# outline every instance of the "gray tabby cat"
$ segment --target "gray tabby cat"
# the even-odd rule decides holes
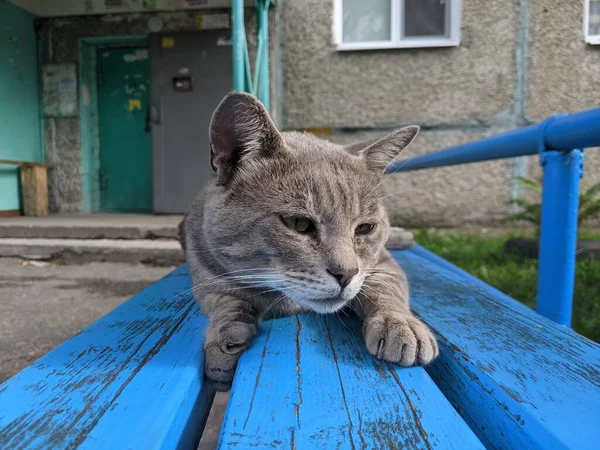
[[[363,333],[368,351],[378,358],[405,366],[430,363],[438,354],[437,342],[427,327],[410,312],[407,279],[384,247],[390,227],[381,199],[380,185],[385,168],[415,137],[419,129],[416,125],[399,129],[379,139],[344,147],[321,140],[309,134],[278,131],[263,106],[249,94],[231,93],[218,105],[210,125],[211,164],[217,182],[206,189],[191,206],[180,226],[180,236],[193,281],[194,292],[210,322],[206,332],[205,351],[205,373],[221,391],[229,388],[241,353],[250,346],[260,320],[312,311],[327,314],[348,306],[363,319]]]

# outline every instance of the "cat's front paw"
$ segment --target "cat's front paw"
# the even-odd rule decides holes
[[[378,358],[404,366],[423,365],[430,363],[439,354],[437,341],[426,325],[416,318],[409,314],[394,312],[381,312],[364,320],[363,332],[367,348],[370,353]]]
[[[210,325],[207,331],[206,341],[204,346],[205,356],[204,370],[207,378],[211,380],[216,390],[223,391],[228,391],[231,387],[238,361],[242,353],[250,346],[252,338],[256,334],[257,328],[256,324],[243,322],[230,322],[225,324],[216,326]]]

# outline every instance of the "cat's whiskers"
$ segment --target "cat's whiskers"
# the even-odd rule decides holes
[[[316,314],[315,310],[309,309],[308,313],[303,322],[301,325],[301,328],[303,328],[307,321],[310,316],[314,313]]]
[[[230,245],[228,246],[220,247],[203,250],[187,249],[186,248],[186,253],[196,254],[199,255],[203,255],[206,253],[224,250],[233,247]]]
[[[374,293],[377,298],[380,298],[382,292],[378,290],[371,286],[363,285],[362,289],[361,287],[361,292],[364,288],[366,290],[363,292],[364,298],[374,304],[376,304],[375,300],[372,297]]]
[[[268,274],[270,270],[273,274],[278,272],[274,269],[266,268],[253,268],[249,269],[242,269],[223,273],[210,278],[202,284],[196,286],[202,286],[210,283],[214,280],[220,279],[225,277],[229,277],[233,274],[240,273],[255,271],[263,271],[263,274]],[[253,276],[256,273],[252,273]]]
[[[376,191],[379,187],[393,175],[397,172],[390,172],[390,173],[386,175],[369,191],[365,197],[371,194]],[[399,169],[400,169],[414,158],[420,154],[415,154],[410,157],[401,165]]]
[[[341,317],[339,313],[340,310],[336,310],[335,313],[337,317],[339,322],[347,329],[348,328]]]
[[[376,275],[378,276],[369,278],[370,281],[375,282],[386,287],[391,290],[394,291],[399,288],[399,284],[398,274],[391,274],[381,273]]]
[[[425,189],[424,187],[416,186],[415,186],[408,189],[402,190],[396,192],[390,193],[382,197],[380,197],[381,202],[382,201],[387,198],[393,196],[403,194],[416,190],[420,190],[424,191]]]
[[[263,311],[262,314],[263,316],[274,306],[286,298],[286,296],[287,295],[283,294],[272,302],[270,306]]]

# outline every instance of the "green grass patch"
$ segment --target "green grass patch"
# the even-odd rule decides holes
[[[512,234],[491,237],[465,234],[452,232],[421,231],[416,234],[416,239],[419,244],[510,296],[531,307],[535,307],[537,276],[537,259],[525,259],[505,254],[503,248],[505,242]],[[600,343],[600,260],[577,261],[572,326],[577,332],[595,341]],[[596,231],[579,235],[583,239],[590,239],[600,237]]]

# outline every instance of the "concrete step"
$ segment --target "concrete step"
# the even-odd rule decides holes
[[[81,264],[91,262],[118,262],[137,263],[160,266],[175,266],[181,264],[184,260],[183,252],[178,241],[173,239],[161,239],[147,240],[131,239],[127,240],[119,239],[42,239],[20,238],[0,238],[0,257],[18,257],[27,259],[46,260],[52,260],[64,264]]]
[[[26,217],[4,218],[0,219],[0,238],[79,239],[177,239],[178,233],[178,225],[181,220],[182,216],[162,216],[135,214],[58,214],[45,217]]]

